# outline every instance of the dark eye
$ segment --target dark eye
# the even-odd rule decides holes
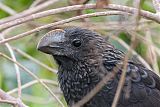
[[[76,47],[80,47],[81,45],[81,41],[78,39],[74,39],[72,43],[72,45]]]

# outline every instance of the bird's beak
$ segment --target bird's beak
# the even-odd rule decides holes
[[[38,50],[43,52],[46,53],[51,54],[51,50],[54,48],[58,48],[60,46],[57,44],[64,42],[65,40],[65,31],[61,29],[57,29],[52,31],[51,31],[44,35],[40,40],[37,46],[37,48]]]

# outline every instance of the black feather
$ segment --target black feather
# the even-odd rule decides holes
[[[58,78],[60,85],[60,87],[63,92],[65,98],[68,105],[71,106],[82,99],[85,95],[91,91],[102,79],[106,75],[110,72],[112,72],[113,68],[118,64],[123,64],[122,60],[126,54],[121,51],[115,48],[97,33],[89,30],[76,27],[68,28],[64,29],[65,34],[62,36],[65,36],[65,40],[61,41],[48,43],[48,44],[57,45],[53,48],[48,46],[50,45],[45,46],[45,47],[49,48],[49,52],[44,51],[44,46],[38,46],[39,50],[50,54],[54,57],[57,62],[59,66],[58,74]],[[149,70],[140,63],[131,58],[128,62],[127,68],[126,81],[120,96],[117,107],[160,107],[160,78],[156,74]],[[120,68],[115,77],[106,84],[91,100],[84,105],[84,107],[111,107],[117,87],[121,74],[121,70]],[[43,42],[43,37],[42,39],[40,42]],[[61,48],[57,48],[57,46],[60,47]],[[43,47],[43,50],[40,49]],[[125,95],[128,94],[128,97]],[[51,39],[50,41],[52,41],[52,37]],[[42,44],[44,43],[39,43]]]

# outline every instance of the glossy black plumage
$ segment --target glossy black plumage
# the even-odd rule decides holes
[[[91,91],[102,78],[110,72],[112,72],[113,69],[117,64],[124,65],[122,60],[126,54],[121,51],[115,48],[110,44],[103,39],[98,33],[85,29],[76,27],[71,28],[67,28],[63,30],[65,31],[60,30],[52,31],[45,35],[40,41],[38,48],[41,51],[50,54],[54,57],[57,62],[59,66],[58,73],[58,78],[60,85],[61,90],[62,90],[67,103],[70,106],[75,103],[82,99],[87,93]],[[128,61],[126,78],[124,87],[123,87],[117,107],[160,107],[160,78],[156,74],[149,70],[141,64],[130,59]],[[111,106],[121,73],[121,67],[115,77],[106,84],[92,99],[83,106],[85,107],[111,107]],[[126,93],[129,93],[129,98],[126,97]]]

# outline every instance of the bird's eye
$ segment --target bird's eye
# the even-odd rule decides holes
[[[72,43],[72,45],[76,47],[80,47],[81,45],[81,41],[78,39],[74,39]]]

